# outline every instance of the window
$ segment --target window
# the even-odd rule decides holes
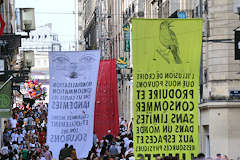
[[[206,0],[204,3],[204,13],[207,14],[208,14],[208,0]]]
[[[45,58],[44,62],[44,66],[47,66],[47,60]]]
[[[41,65],[41,64],[40,60],[36,60],[36,67]]]
[[[197,6],[195,10],[195,13],[196,17],[199,17],[199,7]]]

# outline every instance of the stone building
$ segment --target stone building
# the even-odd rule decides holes
[[[240,90],[240,77],[239,73],[240,65],[239,61],[234,59],[234,29],[240,25],[239,16],[233,13],[234,5],[234,0],[224,0],[220,1],[214,0],[207,0],[202,3],[203,9],[204,28],[203,37],[202,75],[202,82],[201,86],[202,90],[201,94],[200,113],[200,124],[201,146],[202,151],[209,155],[213,156],[217,153],[227,154],[231,158],[236,159],[239,153],[240,138],[239,140],[240,127],[238,123],[240,119],[239,115],[240,111],[240,105],[239,96],[235,97],[233,93]]]

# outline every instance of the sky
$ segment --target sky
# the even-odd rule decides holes
[[[70,49],[68,48],[73,46],[75,37],[74,38],[75,32],[75,16],[74,12],[75,10],[74,3],[75,5],[75,0],[15,0],[15,8],[35,8],[35,22],[36,26],[40,26],[44,25],[48,23],[52,23],[53,32],[57,34],[64,50]]]

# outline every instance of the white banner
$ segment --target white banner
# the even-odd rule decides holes
[[[47,135],[47,142],[53,154],[53,158],[58,159],[61,148],[63,148],[65,143],[72,145],[76,150],[78,158],[82,158],[87,157],[93,143],[93,135],[94,113],[95,98],[99,65],[100,57],[100,51],[84,51],[82,52],[49,52],[50,74],[50,95],[48,112]]]

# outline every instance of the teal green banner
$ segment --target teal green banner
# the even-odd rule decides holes
[[[10,109],[11,103],[11,95],[12,91],[11,86],[11,81],[9,78],[9,80],[5,82],[5,83],[1,85],[0,92],[0,109]]]

